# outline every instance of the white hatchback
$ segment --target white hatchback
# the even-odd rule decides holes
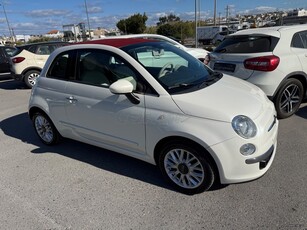
[[[294,114],[299,108],[302,101],[306,96],[307,82],[307,25],[290,26],[273,27],[242,30],[228,36],[214,51],[209,54],[210,58],[209,66],[213,69],[253,83],[262,89],[270,99],[274,102],[277,112],[279,118],[286,118]]]
[[[61,137],[69,138],[111,150],[157,165],[165,178],[178,190],[187,194],[200,193],[210,188],[215,180],[224,184],[248,181],[261,177],[271,167],[276,151],[278,122],[273,104],[259,88],[247,82],[214,72],[189,54],[167,43],[145,39],[104,39],[59,48],[52,53],[33,88],[29,104],[29,114],[39,138],[48,146],[57,143]]]

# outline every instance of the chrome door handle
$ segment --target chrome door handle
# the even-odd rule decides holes
[[[66,99],[69,100],[69,103],[76,103],[77,102],[77,98],[76,100],[73,96],[66,97]]]

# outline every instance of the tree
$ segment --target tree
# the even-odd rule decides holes
[[[173,22],[177,22],[180,21],[180,18],[174,15],[175,14],[171,14],[163,17],[159,17],[159,22],[157,24],[158,26],[163,25],[167,23]]]
[[[181,40],[182,44],[184,40],[184,39],[188,37],[193,37],[195,31],[193,22],[187,22],[177,21],[179,22],[175,22],[164,24],[165,25],[160,25],[157,30],[157,34],[164,35],[164,36],[173,37]]]
[[[157,30],[157,34],[163,35],[166,36],[174,36],[174,35],[176,32],[175,27],[173,25],[169,24],[163,24],[165,25],[160,25]]]
[[[118,29],[126,34],[139,34],[143,33],[146,29],[146,22],[148,18],[145,13],[143,15],[139,14],[135,14],[130,17],[129,18],[120,20],[116,25]]]
[[[156,34],[157,32],[157,27],[155,26],[151,26],[146,28],[145,33],[152,34]]]

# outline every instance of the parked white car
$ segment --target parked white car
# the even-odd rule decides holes
[[[152,39],[166,42],[179,48],[187,52],[196,58],[204,62],[206,57],[209,53],[210,52],[205,49],[201,48],[195,48],[187,47],[176,41],[175,40],[165,36],[156,34],[132,34],[128,35],[121,35],[119,36],[105,37],[109,39],[120,38],[135,38]]]
[[[225,38],[227,36],[236,32],[236,31],[231,30],[227,30],[225,31],[219,32],[215,34],[212,40],[212,44],[216,46],[220,44]]]
[[[279,118],[286,118],[294,114],[299,108],[302,101],[306,96],[307,82],[307,25],[297,25],[293,26],[273,27],[242,30],[228,36],[214,51],[209,54],[210,58],[209,66],[213,69],[248,81],[260,87],[275,104],[277,112]]]
[[[56,41],[54,42],[45,42],[35,43],[18,46],[11,59],[13,64],[12,65],[12,75],[13,79],[24,82],[28,88],[32,88],[43,67],[51,52],[53,52],[56,48],[69,44],[66,42],[60,42]]]
[[[214,181],[219,181],[224,184],[253,180],[265,174],[272,164],[276,151],[278,122],[273,104],[259,88],[247,82],[214,72],[189,54],[168,43],[145,39],[104,39],[59,48],[51,54],[33,88],[29,104],[29,115],[36,131],[42,142],[48,145],[56,144],[62,136],[118,152],[158,166],[166,180],[182,193],[193,194],[203,192],[211,187]]]

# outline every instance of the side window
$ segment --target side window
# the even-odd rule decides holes
[[[16,48],[9,47],[5,47],[5,51],[11,58],[16,50]]]
[[[54,45],[50,45],[49,44],[48,49],[51,54],[56,48],[56,46]]]
[[[306,50],[307,48],[307,31],[304,31],[300,33],[301,38],[302,40],[303,46]]]
[[[40,46],[39,46],[36,53],[40,55],[49,55],[51,53],[48,45],[42,45]]]
[[[307,31],[301,31],[303,32],[299,32],[295,34],[294,35],[291,42],[291,47],[298,48],[303,48],[307,49]]]
[[[36,45],[32,45],[32,46],[28,48],[28,51],[34,53],[36,53],[37,47]]]
[[[69,74],[69,63],[68,61],[71,55],[70,53],[65,52],[56,57],[52,64],[51,63],[51,67],[49,70],[47,74],[48,77],[53,78],[59,79],[68,80],[70,75]]]
[[[79,79],[77,79],[83,83],[99,86],[109,86],[111,83],[111,75],[108,70],[108,68],[110,57],[97,50],[80,50],[78,56],[79,75]]]
[[[86,49],[84,50],[80,50],[78,56],[79,75],[78,80],[85,84],[89,84],[97,86],[105,87],[109,87],[112,83],[120,79],[124,78],[128,80],[133,84],[135,90],[137,84],[136,75],[135,71],[120,57],[110,52],[100,50],[90,49]]]

